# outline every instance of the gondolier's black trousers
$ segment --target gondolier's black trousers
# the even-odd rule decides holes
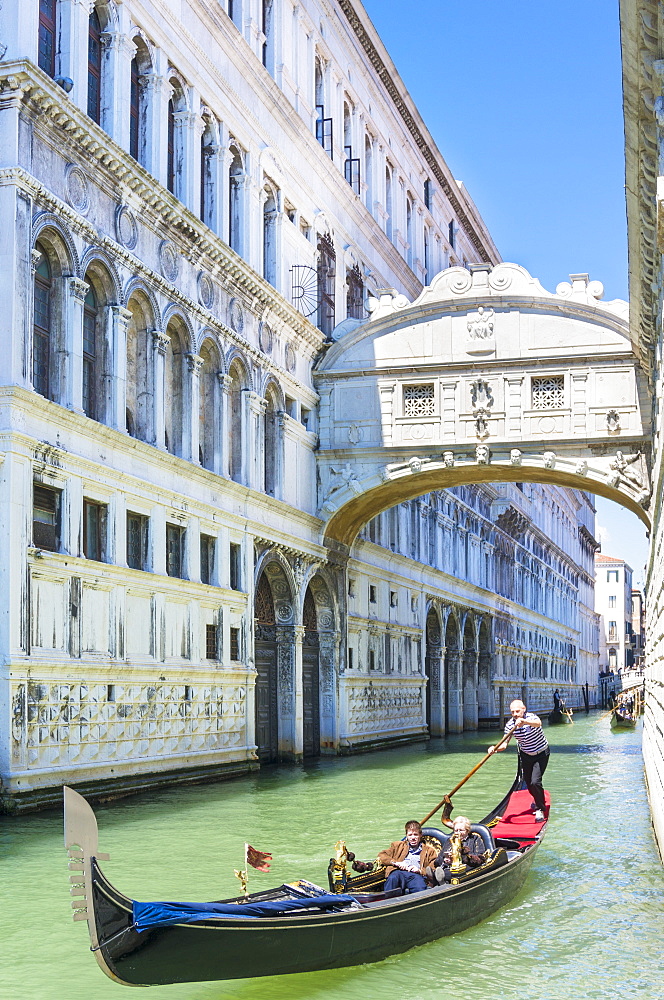
[[[537,809],[545,810],[545,798],[542,778],[549,761],[550,751],[547,749],[535,755],[520,751],[519,756],[523,779],[534,800]]]

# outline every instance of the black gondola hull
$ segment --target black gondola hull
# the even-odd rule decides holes
[[[262,919],[223,918],[199,923],[156,928],[140,933],[132,929],[131,901],[116,891],[95,864],[94,877],[94,908],[101,958],[118,980],[130,985],[156,985],[278,975],[362,964],[376,961],[477,924],[509,901],[522,887],[530,869],[537,843],[503,867],[466,884],[449,886],[375,903],[359,910]]]

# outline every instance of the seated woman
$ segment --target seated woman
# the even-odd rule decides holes
[[[452,836],[458,837],[460,846],[460,858],[462,863],[469,868],[478,867],[484,863],[485,846],[481,836],[471,832],[471,822],[467,817],[459,816],[454,819],[453,835],[446,838],[429,874],[434,885],[450,881],[452,876],[451,867],[453,861],[452,848]]]

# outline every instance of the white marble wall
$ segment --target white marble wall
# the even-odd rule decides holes
[[[463,604],[472,593],[474,620],[489,622],[498,610],[490,590],[491,544],[474,540],[464,569],[470,583],[441,582],[425,549],[388,557],[381,546],[361,542],[352,554],[350,571],[375,582],[390,609],[389,591],[398,590],[398,611],[350,608],[344,560],[323,546],[317,508],[318,397],[311,372],[324,344],[320,331],[291,302],[290,268],[314,266],[317,235],[330,233],[336,253],[335,319],[346,319],[346,270],[358,267],[367,291],[388,286],[414,298],[424,282],[424,225],[433,271],[455,262],[500,259],[483,222],[435,149],[397,76],[391,96],[378,81],[352,24],[329,17],[322,3],[276,3],[271,37],[265,38],[258,0],[235,0],[233,24],[223,4],[184,3],[170,19],[155,2],[97,3],[104,41],[100,124],[87,116],[87,2],[59,0],[57,82],[37,69],[38,2],[12,0],[0,9],[0,36],[7,47],[0,68],[0,225],[2,229],[0,402],[0,765],[3,804],[54,802],[62,781],[135,783],[145,776],[246,770],[255,766],[254,700],[254,586],[271,558],[282,566],[280,688],[284,753],[297,757],[302,748],[302,608],[306,588],[315,583],[321,640],[321,744],[326,753],[372,741],[422,737],[425,732],[425,620],[432,601]],[[41,263],[37,242],[50,260],[53,364],[48,400],[33,386],[34,273]],[[97,296],[100,355],[96,420],[83,413],[83,318],[89,289]],[[61,491],[57,552],[33,544],[32,483]],[[82,517],[85,499],[107,506],[103,561],[84,558]],[[344,179],[343,104],[349,105],[353,153],[370,136],[370,173],[363,159],[359,194]],[[315,135],[315,58],[323,65],[326,114],[334,120],[332,160]],[[126,512],[148,518],[145,569],[127,568]],[[390,667],[368,678],[364,647],[346,677],[348,645],[365,630]],[[138,160],[130,155],[130,66],[137,57],[141,97]],[[184,529],[182,578],[166,575],[166,525]],[[201,583],[199,534],[216,539],[212,580]],[[168,191],[168,100],[175,105],[174,191]],[[476,711],[454,725],[473,724],[493,707],[486,692]],[[270,479],[266,493],[266,421],[273,412]],[[389,57],[367,21],[367,37],[389,70]],[[215,628],[216,657],[206,657],[207,626]],[[231,560],[238,559],[239,579],[232,590]],[[425,180],[431,180],[431,209],[424,205]],[[389,219],[385,169],[393,182]],[[455,248],[448,242],[450,220],[456,222]],[[414,206],[409,237],[405,198]],[[388,647],[383,622],[392,623]]]

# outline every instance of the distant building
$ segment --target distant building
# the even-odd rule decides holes
[[[632,589],[632,625],[634,657],[634,667],[642,670],[644,666],[646,633],[645,625],[646,611],[645,598],[643,593],[638,589]]]
[[[618,673],[634,664],[634,640],[632,622],[632,569],[623,559],[609,557],[599,553],[595,557],[596,580],[595,585],[595,609],[601,617],[600,634],[600,673]]]

